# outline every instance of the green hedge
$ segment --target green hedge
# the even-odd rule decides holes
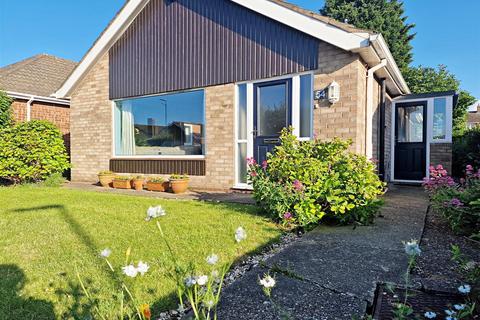
[[[345,223],[357,222],[366,223],[372,222],[379,205],[378,196],[383,193],[384,185],[377,176],[375,164],[360,155],[348,151],[351,142],[338,139],[328,142],[323,142],[319,140],[299,141],[292,133],[291,129],[285,129],[281,136],[281,146],[277,147],[273,155],[269,154],[267,162],[260,164],[256,164],[253,159],[249,159],[249,177],[253,185],[255,199],[272,217],[285,223],[304,226],[318,222],[326,217]]]
[[[0,131],[0,178],[8,180],[14,183],[33,182],[38,182],[44,180],[53,174],[62,173],[70,167],[63,139],[59,130],[52,124],[46,121],[32,120],[34,121],[20,123],[14,126],[5,128]]]
[[[461,177],[465,175],[465,169],[467,165],[472,165],[473,167],[480,168],[480,128],[476,128],[465,131],[462,135],[454,137],[453,144],[453,170],[452,174],[456,177]]]

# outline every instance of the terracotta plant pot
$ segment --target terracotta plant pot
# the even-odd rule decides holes
[[[143,191],[144,185],[144,180],[142,179],[134,179],[133,181],[133,185],[136,191]]]
[[[186,192],[188,188],[189,180],[187,179],[170,179],[170,185],[173,192],[173,193],[178,194],[180,194]]]
[[[114,178],[113,183],[113,187],[117,189],[132,189],[131,180],[115,180]]]
[[[98,177],[99,181],[102,186],[102,187],[109,188],[113,187],[113,181],[115,177],[115,174],[99,174]]]
[[[165,192],[168,188],[168,183],[166,182],[156,182],[148,181],[147,184],[147,190],[157,192]]]

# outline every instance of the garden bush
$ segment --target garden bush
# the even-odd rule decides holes
[[[58,173],[62,173],[70,167],[63,139],[59,130],[52,124],[46,121],[33,120],[32,121],[20,123],[14,126],[5,128],[0,131],[0,178],[16,183],[43,181],[52,175]]]
[[[360,222],[365,224],[372,222],[379,205],[378,196],[383,193],[384,185],[377,176],[375,165],[365,157],[348,151],[351,142],[338,139],[328,142],[323,142],[319,140],[299,141],[292,133],[292,128],[283,130],[281,137],[281,145],[276,148],[274,154],[268,154],[268,160],[261,164],[257,164],[253,159],[248,159],[249,171],[249,178],[253,186],[255,198],[259,205],[275,219],[280,220],[287,224],[305,226],[313,223],[317,223],[324,218],[331,218],[342,223]]]
[[[12,121],[12,117],[11,106],[12,100],[5,92],[0,90],[0,129],[8,127],[11,123]]]
[[[465,177],[461,179],[458,183],[448,176],[448,172],[440,165],[436,167],[430,167],[430,178],[425,179],[424,186],[430,196],[432,207],[443,215],[449,223],[452,229],[455,233],[468,236],[479,239],[480,237],[480,170],[475,171],[472,165],[465,166]]]
[[[462,177],[465,173],[465,169],[467,165],[471,165],[475,167],[480,168],[480,128],[477,127],[466,131],[462,135],[454,137],[453,146],[453,170],[452,174],[456,177]]]

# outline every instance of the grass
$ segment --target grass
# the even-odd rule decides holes
[[[151,304],[154,314],[176,306],[173,283],[165,276],[164,264],[168,259],[166,248],[159,235],[155,222],[144,222],[148,206],[162,205],[168,214],[160,219],[165,235],[183,263],[193,262],[199,269],[207,268],[205,257],[212,253],[218,254],[222,262],[233,261],[278,239],[280,232],[275,225],[260,215],[255,207],[229,204],[219,204],[190,201],[165,200],[44,187],[24,186],[0,189],[0,319],[85,319],[90,312],[76,277],[76,269],[100,302],[100,309],[107,315],[119,307],[113,302],[115,281],[105,263],[98,255],[101,250],[108,247],[113,251],[110,260],[117,269],[124,265],[126,248],[132,248],[131,258],[135,261],[142,260],[152,266],[145,276],[129,280],[129,285],[140,302]],[[239,226],[244,227],[248,235],[247,240],[239,244],[234,242],[234,231]]]

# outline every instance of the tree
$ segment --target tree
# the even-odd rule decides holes
[[[4,128],[10,125],[11,123],[12,118],[11,111],[11,107],[12,99],[6,95],[6,93],[0,90],[0,129]]]
[[[395,0],[326,0],[324,7],[320,10],[321,14],[331,17],[339,21],[346,22],[359,28],[368,29],[382,34],[388,44],[393,56],[399,67],[402,71],[406,70],[413,59],[411,40],[416,36],[411,32],[415,25],[406,22],[407,18],[404,14],[403,2]]]
[[[454,135],[459,135],[463,133],[466,127],[467,107],[475,102],[475,98],[467,91],[460,89],[460,82],[444,65],[440,65],[436,68],[428,67],[424,67],[420,65],[420,66],[410,68],[403,73],[412,93],[423,93],[445,91],[454,90],[459,92],[459,97],[458,102],[453,111],[453,131]]]

